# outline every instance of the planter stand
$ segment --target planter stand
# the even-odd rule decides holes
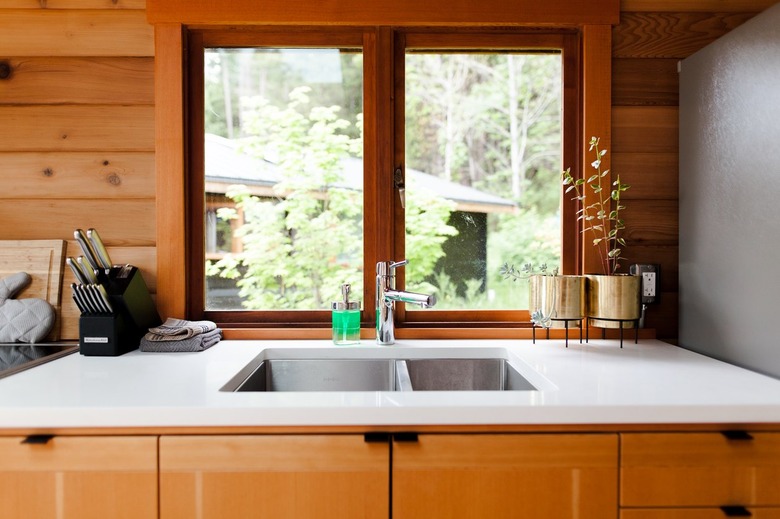
[[[569,319],[550,319],[553,321],[560,321],[564,322],[565,334],[565,347],[568,348],[569,332],[569,322],[580,322],[579,331],[580,329],[579,338],[580,345],[582,342],[582,318],[571,318]],[[535,331],[537,327],[535,324],[532,324],[533,345],[536,341],[536,335]],[[549,339],[549,328],[545,328],[546,332],[546,339]]]
[[[620,331],[620,348],[623,349],[623,324],[627,322],[633,322],[634,326],[633,326],[635,334],[635,344],[638,344],[638,338],[639,318],[635,319],[611,319],[600,317],[596,318],[588,317],[586,319],[586,344],[589,339],[589,328],[591,319],[594,319],[602,321],[618,322]],[[605,339],[606,329],[602,327],[602,339]]]

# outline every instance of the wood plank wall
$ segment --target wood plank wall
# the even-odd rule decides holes
[[[0,239],[69,239],[67,255],[76,257],[81,252],[73,240],[73,229],[95,227],[107,243],[113,262],[139,265],[152,292],[156,285],[156,250],[154,142],[154,49],[153,28],[146,23],[145,0],[3,0],[0,10],[0,62],[10,66],[10,76],[0,80]],[[63,295],[63,339],[78,339],[78,313],[71,299],[72,272],[66,268]]]
[[[0,9],[0,61],[10,65],[10,77],[0,80],[0,239],[69,239],[68,256],[80,254],[71,236],[74,229],[96,227],[107,242],[113,261],[138,265],[153,293],[156,286],[154,132],[154,33],[145,18],[145,0],[4,0]],[[625,195],[629,245],[626,255],[629,261],[661,264],[661,303],[648,311],[647,325],[656,328],[658,337],[675,340],[677,333],[678,254],[677,193],[678,180],[677,159],[677,62],[776,2],[773,0],[622,0],[620,25],[613,29],[613,171],[632,187]],[[74,339],[78,336],[77,312],[66,289],[63,307],[63,338]],[[66,271],[65,286],[74,280]]]
[[[626,264],[637,263],[655,263],[661,266],[661,297],[659,305],[649,306],[645,326],[655,328],[659,338],[675,341],[678,330],[678,177],[686,173],[678,170],[678,82],[677,63],[773,4],[778,0],[621,0],[621,23],[613,29],[612,113],[612,172],[620,175],[622,181],[632,186],[625,194],[627,237]]]

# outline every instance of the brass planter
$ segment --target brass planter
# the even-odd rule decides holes
[[[625,274],[609,275],[587,275],[588,285],[588,315],[592,326],[604,328],[619,328],[622,319],[624,328],[634,328],[633,320],[640,319],[640,277]]]
[[[546,276],[542,275],[537,275],[529,277],[529,308],[531,312],[542,309],[546,315],[550,316],[552,320],[547,327],[564,327],[564,320],[579,320],[585,317],[586,301],[586,281],[583,276],[567,275]]]

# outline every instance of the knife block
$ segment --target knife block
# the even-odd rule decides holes
[[[141,338],[147,333],[149,328],[161,325],[161,320],[151,296],[138,268],[130,265],[113,267],[100,275],[98,279],[105,289],[113,309],[112,314],[83,314],[80,318],[80,354],[90,356],[117,356],[138,348]]]

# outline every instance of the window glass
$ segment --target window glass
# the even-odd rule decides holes
[[[406,289],[438,295],[436,310],[459,309],[527,309],[527,284],[507,282],[499,273],[504,262],[519,268],[529,263],[538,268],[545,263],[551,271],[560,264],[561,251],[562,87],[561,54],[557,52],[447,52],[414,50],[405,55],[405,100],[406,220],[405,255],[410,262],[406,269]]]
[[[363,293],[362,104],[363,83],[362,54],[359,49],[309,48],[210,48],[204,50],[205,243],[205,310],[313,310],[330,308],[330,301],[339,300],[341,283],[351,283],[353,294]]]

